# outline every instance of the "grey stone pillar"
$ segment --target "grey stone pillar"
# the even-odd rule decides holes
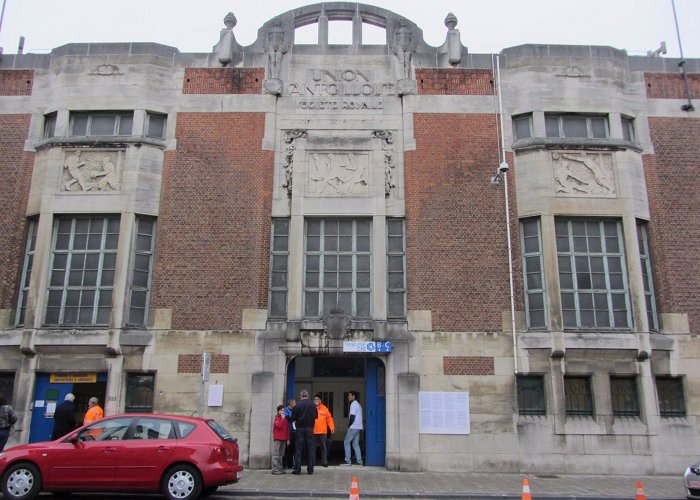
[[[250,438],[249,461],[249,468],[254,469],[264,469],[271,467],[271,430],[272,414],[271,409],[273,404],[272,397],[274,374],[270,372],[253,373],[252,379],[251,396]]]
[[[420,471],[419,419],[419,403],[418,394],[420,386],[420,376],[415,373],[406,373],[397,375],[398,387],[398,428],[397,432],[398,440],[398,450],[393,456],[387,456],[387,468],[395,470],[415,472]]]

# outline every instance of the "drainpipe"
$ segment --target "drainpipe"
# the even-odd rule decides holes
[[[505,208],[508,251],[509,277],[509,286],[511,317],[511,324],[513,351],[514,374],[518,375],[518,352],[516,328],[515,313],[514,288],[514,276],[512,250],[512,242],[509,200],[508,181],[507,174],[510,168],[506,160],[505,140],[502,97],[501,92],[500,63],[500,57],[496,54],[496,84],[498,100],[499,125],[500,133],[499,165],[496,177],[502,176],[504,184]]]

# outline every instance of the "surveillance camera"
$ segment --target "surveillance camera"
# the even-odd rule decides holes
[[[508,172],[509,168],[510,168],[507,162],[502,162],[499,166],[498,168],[499,172],[504,173]]]

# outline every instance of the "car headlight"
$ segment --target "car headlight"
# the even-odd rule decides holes
[[[690,471],[696,475],[700,475],[700,466],[696,465],[697,466],[693,466],[689,467]],[[1,457],[1,453],[0,455]]]

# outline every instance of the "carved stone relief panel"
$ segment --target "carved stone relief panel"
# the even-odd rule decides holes
[[[308,161],[308,194],[314,196],[369,196],[369,154],[362,152],[334,151],[309,151],[307,155]]]
[[[569,152],[552,152],[552,160],[555,196],[604,197],[616,197],[617,193],[612,155],[607,153]]]
[[[123,151],[111,150],[64,150],[64,156],[62,177],[59,190],[66,192],[117,192],[121,190],[122,174]]]

